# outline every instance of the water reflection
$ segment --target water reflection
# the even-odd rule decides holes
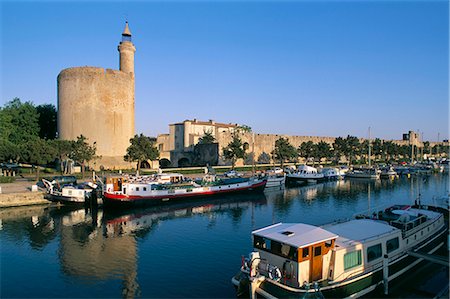
[[[63,207],[55,208],[45,208],[39,207],[10,209],[0,211],[0,217],[2,221],[1,236],[18,245],[28,242],[33,250],[41,250],[59,235],[58,256],[61,269],[65,276],[76,278],[87,283],[117,279],[121,281],[122,296],[126,298],[132,298],[140,296],[140,288],[138,278],[138,242],[158,227],[162,222],[182,218],[190,218],[199,215],[206,216],[209,220],[207,225],[209,229],[213,229],[217,224],[217,218],[221,215],[231,218],[233,223],[240,223],[245,211],[268,203],[265,194],[261,195],[236,198],[219,198],[206,202],[197,202],[149,208],[120,211],[77,209]]]
[[[434,195],[448,194],[448,176],[442,175],[372,181],[356,180],[343,180],[299,187],[270,190],[258,196],[245,196],[221,198],[200,202],[181,203],[174,205],[122,211],[76,209],[63,207],[56,208],[26,207],[10,209],[0,209],[0,240],[2,244],[2,264],[9,271],[2,271],[2,297],[121,297],[232,297],[236,294],[228,282],[239,266],[239,256],[251,250],[250,230],[278,222],[303,222],[313,224],[323,224],[381,204],[391,203],[410,204],[421,194],[423,202],[430,202]],[[21,286],[24,279],[33,285],[28,293]],[[179,288],[173,288],[173,280],[176,275]],[[45,286],[51,276],[55,284]],[[9,269],[23,269],[27,266],[27,272]],[[38,275],[31,274],[33,269]]]

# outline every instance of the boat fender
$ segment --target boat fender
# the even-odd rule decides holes
[[[281,272],[279,268],[275,266],[271,266],[269,269],[268,274],[270,279],[277,281],[281,281],[280,280],[282,276]]]

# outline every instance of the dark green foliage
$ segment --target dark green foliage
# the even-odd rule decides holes
[[[244,147],[242,141],[238,135],[237,134],[233,134],[232,136],[233,138],[231,142],[225,147],[223,149],[223,156],[227,159],[231,160],[232,165],[232,169],[234,169],[235,164],[237,160],[237,159],[242,158],[242,160],[245,156],[245,152]]]
[[[81,164],[82,168],[82,176],[84,179],[85,167],[85,163],[90,161],[95,157],[96,149],[95,142],[92,146],[87,142],[87,138],[85,136],[81,135],[77,137],[77,139],[73,144],[73,148],[70,154],[69,155],[70,158],[77,162]]]
[[[39,165],[43,165],[48,163],[54,160],[56,156],[56,153],[54,149],[49,143],[49,142],[45,140],[38,137],[34,137],[24,144],[23,149],[24,160],[28,162],[37,167],[36,180],[39,180],[39,172],[40,168]]]
[[[67,170],[63,168],[64,162],[64,161],[68,159],[72,152],[75,147],[75,141],[74,141],[55,139],[56,140],[51,140],[50,143],[54,149],[55,150],[55,154],[58,159],[60,163],[60,166],[61,174],[63,174],[67,173]]]
[[[15,181],[15,177],[9,176],[0,176],[0,183],[11,183]]]
[[[3,122],[10,122],[6,129],[9,131],[3,134],[8,136],[8,140],[16,145],[25,143],[32,138],[39,135],[39,127],[38,118],[39,116],[36,109],[31,102],[27,102],[23,103],[17,97],[11,101],[7,103],[3,109],[1,110],[1,114],[5,114],[1,118]]]
[[[299,156],[306,159],[307,162],[310,158],[314,158],[316,155],[317,149],[315,145],[312,141],[307,141],[309,142],[303,142],[298,149]]]
[[[213,135],[211,131],[205,131],[203,136],[200,138],[199,139],[198,143],[201,144],[211,144],[215,142],[216,141],[214,136]]]
[[[352,163],[353,159],[359,152],[360,146],[360,142],[358,138],[357,137],[348,135],[346,139],[346,142],[347,146],[345,155],[347,156],[347,160],[351,163]]]
[[[333,154],[335,159],[336,165],[340,160],[341,156],[345,155],[347,148],[346,140],[341,137],[337,137],[339,138],[336,138],[332,146],[333,148]]]
[[[12,161],[16,162],[20,160],[21,155],[21,148],[17,145],[5,139],[0,139],[0,161]]]
[[[264,164],[269,164],[271,160],[271,159],[270,155],[265,152],[262,152],[259,156],[257,161],[259,162],[257,163]]]
[[[285,161],[290,161],[297,158],[298,154],[296,148],[290,144],[289,139],[287,138],[280,137],[279,139],[275,141],[275,145],[274,149],[272,153],[274,160],[279,160],[281,165],[282,168],[283,166]]]
[[[57,112],[55,106],[51,104],[45,104],[35,107],[39,115],[38,121],[39,127],[39,137],[45,139],[55,139],[57,130]]]
[[[150,160],[150,161],[155,160],[159,158],[159,150],[155,147],[155,143],[153,139],[149,137],[145,136],[141,133],[140,135],[136,135],[132,138],[130,140],[131,145],[127,149],[127,153],[124,157],[124,160],[128,162],[137,162],[137,169],[139,173],[141,161],[145,161]]]
[[[331,146],[327,143],[323,141],[320,141],[316,146],[316,157],[319,161],[319,163],[322,158],[327,158],[327,159],[332,157]]]

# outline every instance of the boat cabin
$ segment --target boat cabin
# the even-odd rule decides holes
[[[297,171],[300,174],[317,174],[318,172],[316,168],[310,166],[304,165],[299,165]]]
[[[334,247],[338,235],[318,227],[305,224],[299,224],[280,223],[252,232],[254,248],[260,253],[261,258],[260,269],[264,269],[263,264],[265,260],[269,264],[277,267],[281,270],[283,283],[296,287],[301,286],[305,282],[319,281],[327,277],[331,256],[331,251]]]

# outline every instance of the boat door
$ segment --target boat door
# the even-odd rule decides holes
[[[322,279],[322,244],[318,244],[313,246],[310,273],[310,281],[317,281],[321,279]]]

